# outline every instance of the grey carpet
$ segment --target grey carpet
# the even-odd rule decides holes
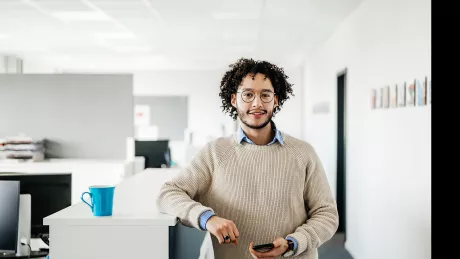
[[[349,252],[345,249],[344,244],[344,235],[341,233],[336,233],[333,238],[326,242],[321,246],[319,247],[318,251],[319,255],[319,259],[353,259]]]

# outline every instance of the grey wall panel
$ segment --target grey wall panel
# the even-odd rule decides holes
[[[184,131],[188,126],[188,96],[135,96],[134,99],[135,105],[146,105],[150,106],[150,125],[158,125],[158,139],[167,139],[180,141],[184,141]]]
[[[126,137],[133,137],[133,80],[132,75],[116,75],[34,74],[24,75],[0,75],[0,137],[13,136],[22,132],[36,139],[45,138],[50,141],[46,155],[55,158],[85,158],[122,159],[126,158]]]

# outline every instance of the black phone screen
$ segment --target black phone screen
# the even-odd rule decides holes
[[[268,244],[255,245],[253,246],[253,250],[260,252],[266,252],[274,248],[274,244],[272,243],[266,243]]]

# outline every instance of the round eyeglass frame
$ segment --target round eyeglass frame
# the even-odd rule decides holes
[[[257,94],[253,91],[249,90],[244,90],[246,91],[237,91],[237,93],[241,93],[241,98],[244,102],[249,103],[253,102],[254,101]],[[276,93],[275,93],[271,91],[264,91],[260,93],[259,92],[259,97],[263,103],[269,103],[273,100]],[[261,96],[260,94],[263,93],[268,93],[266,92],[273,94],[272,99],[271,97],[270,101],[264,101]],[[249,101],[244,100],[243,96],[244,95],[242,94],[246,92],[250,92],[254,94],[252,99]]]

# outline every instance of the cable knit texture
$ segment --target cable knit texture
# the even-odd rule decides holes
[[[201,230],[199,226],[199,217],[205,210],[211,210],[221,217],[234,221],[240,233],[239,243],[237,247],[227,244],[219,244],[217,239],[212,235],[213,247],[216,259],[252,259],[248,249],[251,240],[256,244],[273,242],[276,237],[294,237],[299,243],[293,258],[313,259],[318,258],[317,248],[332,237],[338,227],[338,214],[336,205],[322,165],[313,147],[306,142],[283,133],[284,146],[278,143],[268,146],[252,145],[244,142],[238,144],[236,134],[212,141],[199,151],[189,166],[173,179],[164,185],[157,198],[157,207],[161,212],[177,216],[182,224]]]

